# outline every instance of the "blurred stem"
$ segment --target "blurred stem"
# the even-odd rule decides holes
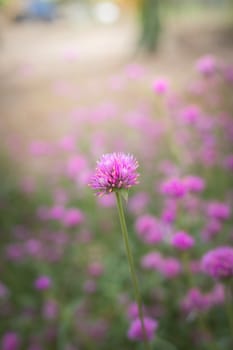
[[[121,194],[120,194],[119,191],[115,192],[116,196],[118,212],[119,216],[122,233],[129,265],[133,286],[138,307],[140,322],[141,320],[143,335],[144,341],[144,345],[146,350],[150,350],[150,346],[147,337],[144,322],[142,304],[141,298],[138,285],[138,282],[134,266],[134,262],[132,253],[130,247],[128,233],[125,217],[122,202]]]
[[[225,300],[226,312],[228,319],[230,329],[230,333],[233,341],[233,303],[231,291],[231,281],[229,281],[229,282],[225,284],[225,292],[226,296]]]
[[[189,256],[187,252],[185,250],[183,253],[182,251],[181,257],[182,261],[185,274],[186,280],[187,280],[187,284],[189,288],[192,288],[193,283],[192,282],[192,276],[189,266]]]

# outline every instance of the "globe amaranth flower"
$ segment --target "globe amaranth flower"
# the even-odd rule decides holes
[[[18,350],[20,348],[20,344],[21,342],[19,337],[17,333],[9,331],[10,332],[5,333],[2,338],[1,345],[2,346],[1,349],[6,350]]]
[[[95,174],[91,177],[89,185],[98,195],[103,195],[111,193],[115,191],[122,190],[126,190],[135,185],[138,184],[138,180],[139,174],[137,173],[138,163],[133,156],[129,154],[119,153],[104,154],[101,159],[97,163]]]
[[[39,277],[35,280],[34,285],[34,287],[38,290],[46,290],[50,288],[52,284],[52,282],[50,278],[50,277],[43,275]]]
[[[205,186],[204,178],[203,180],[201,177],[195,176],[188,176],[183,179],[183,180],[186,187],[187,191],[195,193],[196,192],[200,192],[204,190]]]
[[[202,264],[202,269],[205,273],[214,278],[221,279],[223,279],[228,278],[233,276],[233,248],[229,246],[222,246],[207,252],[203,257],[201,262]]]
[[[182,179],[174,177],[164,181],[160,186],[160,192],[165,195],[174,198],[182,198],[187,192],[186,186],[185,185],[182,180]]]
[[[204,312],[208,310],[211,306],[210,299],[207,294],[202,293],[198,288],[191,288],[181,302],[181,308],[186,312]]]
[[[194,238],[185,232],[181,231],[176,233],[175,233],[173,237],[171,242],[174,247],[180,250],[186,250],[192,248],[195,242]]]
[[[196,68],[199,72],[200,73],[205,76],[209,76],[213,75],[216,71],[217,67],[217,65],[216,61],[214,57],[210,55],[205,55],[207,56],[202,57],[197,61]]]
[[[162,240],[163,236],[161,225],[161,224],[158,219],[151,215],[147,214],[141,216],[136,220],[135,227],[136,231],[141,239],[146,243],[149,244],[154,244],[158,243]]]
[[[138,341],[142,341],[144,338],[143,329],[141,321],[138,317],[137,319],[136,319],[132,322],[128,331],[128,338],[132,340]],[[158,322],[155,320],[148,317],[145,317],[144,319],[144,323],[145,331],[147,338],[148,341],[151,341],[153,339],[154,335],[155,332],[158,327]]]
[[[212,201],[208,203],[207,208],[207,215],[213,218],[220,220],[225,220],[229,218],[231,213],[230,206],[227,204],[223,202],[216,201]]]
[[[182,266],[179,260],[175,258],[171,257],[167,258],[164,258],[161,263],[159,267],[159,271],[164,277],[169,279],[176,278],[182,271]]]
[[[141,260],[141,266],[145,269],[152,269],[157,270],[161,266],[163,259],[163,258],[160,253],[156,252],[151,252],[146,255],[143,256]]]
[[[127,310],[127,315],[129,319],[134,320],[139,318],[139,309],[137,303],[133,302],[129,304]],[[143,307],[143,314],[145,315],[146,312],[144,306]]]
[[[153,86],[152,87],[155,92],[159,95],[162,95],[166,93],[168,89],[169,85],[168,80],[165,78],[159,78],[157,79],[153,82]]]

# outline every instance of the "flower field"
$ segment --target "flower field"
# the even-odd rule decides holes
[[[17,168],[18,157],[17,146],[8,143],[9,158],[2,154],[0,216],[1,234],[0,243],[1,255],[0,272],[0,337],[2,350],[113,350],[144,349],[143,338],[147,338],[148,350],[233,350],[233,233],[232,229],[233,179],[233,122],[232,115],[233,67],[214,56],[206,55],[190,66],[190,80],[179,90],[168,77],[149,77],[143,65],[130,64],[119,75],[107,80],[107,88],[117,95],[133,90],[137,98],[122,106],[112,100],[87,107],[76,107],[69,113],[74,128],[65,136],[56,140],[35,140],[28,143],[26,148],[27,156],[45,176],[36,176],[33,172],[19,176]],[[131,278],[117,211],[116,193],[124,191],[123,205],[142,304],[144,323],[143,330]],[[57,96],[71,93],[68,86],[55,85]]]

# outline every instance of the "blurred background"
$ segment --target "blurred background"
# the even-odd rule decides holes
[[[87,185],[97,160],[104,153],[121,151],[134,153],[140,164],[140,186],[130,192],[127,214],[127,220],[143,298],[147,315],[158,320],[158,335],[168,341],[153,343],[153,350],[233,350],[224,303],[231,304],[224,293],[224,285],[201,273],[200,258],[209,250],[222,245],[232,246],[232,181],[233,157],[232,148],[233,25],[233,0],[0,0],[0,285],[0,350],[112,350],[143,349],[140,342],[132,342],[127,332],[137,314],[113,197],[96,198]],[[189,269],[170,243],[171,236],[178,230],[188,231],[195,239],[196,245],[189,257]],[[165,181],[175,177],[181,188],[187,176],[198,176],[198,185],[182,198],[175,198],[161,192]],[[151,271],[143,257],[155,251],[163,255],[163,264]],[[146,232],[151,223],[156,226],[156,237],[145,238],[139,228],[138,220],[143,217]],[[194,279],[190,286],[186,271],[191,271]]]
[[[145,66],[148,78],[158,75],[170,75],[176,85],[190,78],[190,66],[202,55],[211,54],[230,62],[232,58],[232,46],[233,6],[231,0],[146,0],[104,1],[84,0],[80,1],[32,0],[1,0],[0,6],[1,21],[0,64],[1,112],[1,142],[12,133],[23,141],[35,138],[56,138],[68,132],[72,126],[65,117],[57,123],[51,122],[51,115],[57,113],[65,115],[70,107],[89,105],[113,98],[123,104],[126,97],[120,93],[116,94],[106,87],[106,80],[112,81],[131,65]],[[136,96],[129,96],[127,100],[132,100]],[[96,85],[102,88],[95,89]]]

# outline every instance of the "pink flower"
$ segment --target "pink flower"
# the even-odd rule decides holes
[[[52,284],[52,282],[50,278],[51,277],[45,276],[42,276],[38,277],[34,283],[34,287],[39,290],[46,290],[50,288]]]
[[[176,201],[172,199],[167,199],[169,200],[166,200],[164,209],[163,210],[161,215],[162,217],[163,222],[168,223],[172,223],[176,219],[177,211],[177,205]]]
[[[193,288],[189,290],[187,294],[184,298],[181,303],[182,309],[187,312],[201,312],[205,311],[209,309],[211,305],[210,301],[207,295],[203,294],[198,288]]]
[[[128,331],[128,338],[132,340],[138,341],[142,341],[144,338],[143,330],[141,320],[138,318],[133,321],[132,322]],[[144,324],[146,336],[148,341],[150,341],[154,338],[155,332],[158,327],[158,323],[156,320],[146,317],[144,319]]]
[[[157,270],[161,265],[162,261],[162,257],[160,253],[154,252],[152,252],[142,257],[141,262],[141,266],[146,269],[155,269]]]
[[[161,241],[163,237],[161,226],[160,222],[154,217],[151,215],[146,214],[141,216],[137,219],[135,226],[137,232],[140,238],[146,243],[151,244],[155,244]]]
[[[132,213],[137,214],[141,214],[145,209],[149,202],[149,195],[145,192],[140,192],[134,195],[135,196],[130,197],[129,202],[129,209]]]
[[[139,175],[137,172],[138,164],[132,155],[121,153],[112,153],[103,155],[101,159],[97,163],[97,167],[94,175],[91,177],[89,186],[99,195],[109,194],[109,193],[123,189],[128,189],[134,185],[138,184],[138,179]]]
[[[163,259],[163,260],[160,267],[159,268],[160,273],[165,277],[168,278],[174,278],[178,276],[181,272],[182,270],[181,263],[175,258],[165,258],[167,259]]]
[[[233,154],[229,154],[231,155],[226,156],[223,161],[223,165],[225,168],[229,170],[233,170]]]
[[[187,191],[192,192],[200,192],[204,190],[205,186],[205,181],[201,177],[195,176],[188,176],[183,179],[184,184],[186,187]]]
[[[225,294],[224,287],[223,285],[218,283],[219,284],[216,284],[212,290],[208,293],[208,297],[212,306],[218,305],[223,303],[225,299]]]
[[[217,279],[223,279],[228,278],[233,276],[233,248],[229,246],[222,246],[209,251],[203,256],[202,261],[202,268],[205,273],[210,276]]]
[[[152,86],[154,91],[158,94],[161,95],[165,94],[167,92],[169,83],[168,84],[168,80],[165,78],[159,78],[154,81]]]
[[[74,137],[70,136],[66,136],[60,140],[59,143],[60,148],[65,151],[74,151],[75,149],[75,141]]]
[[[190,106],[186,106],[180,113],[181,120],[186,124],[195,124],[201,116],[201,112],[198,106],[194,105],[188,105]]]
[[[5,350],[16,350],[20,349],[20,339],[16,332],[8,332],[4,334],[2,338],[2,349]]]
[[[211,217],[220,220],[225,220],[229,218],[230,216],[230,208],[228,204],[222,202],[214,201],[212,202],[210,202],[207,206],[207,214]]]
[[[206,77],[213,75],[216,71],[217,66],[216,61],[214,57],[210,55],[206,55],[198,60],[197,63],[196,67],[199,72],[205,76],[208,76]]]
[[[75,179],[80,176],[80,172],[83,172],[87,165],[86,163],[86,159],[83,156],[79,155],[72,155],[68,160],[66,168],[66,173],[71,179]]]
[[[61,220],[63,218],[64,212],[65,210],[63,206],[59,205],[56,205],[48,209],[47,217],[52,220]]]
[[[44,318],[48,320],[52,320],[56,318],[58,314],[58,305],[56,301],[51,299],[45,302],[43,306],[43,314]]]
[[[133,320],[139,318],[139,311],[137,303],[133,302],[134,303],[130,303],[129,307],[128,305],[127,313],[128,317]],[[144,307],[143,308],[144,310]],[[145,311],[144,312],[145,314]]]
[[[91,263],[88,267],[88,272],[90,276],[95,277],[99,277],[103,274],[104,270],[104,266],[100,263],[98,262],[95,262]]]
[[[84,214],[81,211],[81,210],[74,208],[68,208],[70,209],[66,209],[63,215],[62,221],[66,227],[72,227],[78,225],[83,222],[84,218]]]
[[[163,182],[160,187],[161,193],[168,196],[176,198],[182,198],[186,193],[186,187],[181,179],[177,178],[172,178]]]
[[[186,250],[192,248],[192,247],[194,244],[195,243],[194,238],[185,232],[181,231],[181,232],[174,233],[176,234],[172,237],[172,245],[178,249],[181,250]]]

